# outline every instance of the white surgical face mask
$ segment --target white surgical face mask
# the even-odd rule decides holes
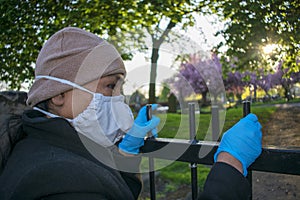
[[[124,134],[126,132],[132,127],[134,119],[131,110],[128,105],[124,101],[124,96],[105,96],[100,93],[94,93],[72,82],[54,77],[48,76],[37,76],[36,79],[44,78],[61,82],[62,83],[70,85],[76,88],[87,92],[93,95],[93,97],[90,103],[86,109],[76,117],[73,119],[67,119],[73,126],[76,130],[78,132],[89,138],[95,142],[105,147],[111,146],[120,140]],[[33,108],[46,114],[51,117],[61,117],[54,114],[45,111],[35,107]]]

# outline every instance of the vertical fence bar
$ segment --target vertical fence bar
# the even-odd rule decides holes
[[[149,171],[150,187],[150,196],[151,200],[155,200],[156,198],[155,183],[155,178],[154,165],[154,161],[153,157],[149,157]]]
[[[195,104],[193,103],[189,103],[189,128],[191,144],[192,143],[198,142],[196,140],[196,130],[195,113]],[[190,163],[191,173],[191,180],[192,198],[193,200],[197,199],[198,194],[197,177],[197,164],[195,163]]]
[[[247,116],[251,111],[250,102],[251,101],[243,101],[243,117]]]
[[[154,158],[150,156],[149,157],[149,172],[150,190],[150,196],[151,200],[155,200],[156,199],[155,182],[154,162]],[[152,106],[151,104],[147,104],[146,107],[146,111],[147,121],[151,120],[152,116]],[[153,139],[154,137],[151,132],[148,133],[148,138],[146,139]]]
[[[251,102],[249,101],[243,101],[243,117],[247,116],[251,111],[251,105],[250,107]],[[250,184],[251,188],[251,200],[252,198],[252,171],[250,170],[248,170],[247,178]]]
[[[220,131],[219,122],[219,109],[218,105],[214,105],[214,103],[211,108],[212,118],[212,141],[217,141],[219,136]]]

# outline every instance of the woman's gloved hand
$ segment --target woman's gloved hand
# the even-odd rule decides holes
[[[124,137],[122,141],[120,142],[119,147],[123,152],[131,154],[138,154],[139,152],[140,147],[144,145],[144,139],[148,132],[151,132],[154,137],[157,137],[157,131],[156,127],[159,125],[160,121],[159,117],[154,116],[148,121],[147,119],[146,106],[143,106],[140,110],[137,117],[136,118],[132,127],[127,133]],[[158,104],[153,104],[152,106],[152,110],[158,109],[157,108]]]
[[[247,174],[247,169],[255,160],[261,153],[262,149],[262,137],[261,126],[256,115],[250,113],[250,114],[245,117],[238,122],[234,126],[224,133],[217,151],[214,156],[215,163],[217,160],[218,155],[222,152],[226,152],[230,154],[241,162],[243,167],[243,175],[246,176]]]

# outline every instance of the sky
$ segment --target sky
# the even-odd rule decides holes
[[[160,49],[159,53],[158,66],[156,86],[161,86],[164,80],[171,77],[176,73],[180,63],[174,63],[175,56],[182,54],[182,53],[189,54],[195,53],[199,51],[203,51],[209,53],[211,49],[221,41],[224,39],[220,36],[217,37],[213,35],[224,26],[221,22],[213,23],[217,17],[211,16],[207,16],[195,15],[196,22],[194,27],[187,28],[187,31],[180,30],[179,28],[175,27],[173,31],[180,35],[180,39],[175,42],[171,44],[163,43]],[[135,54],[131,61],[125,61],[125,65],[127,72],[126,82],[124,85],[124,95],[130,95],[138,89],[142,92],[147,96],[148,87],[150,78],[150,68],[151,64],[150,59],[146,59],[151,57],[150,52],[146,54],[140,53]],[[157,87],[157,92],[158,94],[161,88]],[[151,47],[151,43],[149,42],[148,46]]]

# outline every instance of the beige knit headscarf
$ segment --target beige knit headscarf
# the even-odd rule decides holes
[[[70,81],[79,85],[83,85],[104,76],[120,73],[125,76],[126,72],[122,58],[114,47],[106,41],[91,33],[81,29],[72,27],[68,27],[63,29],[52,35],[44,45],[39,54],[36,62],[35,77],[40,76],[50,76]],[[31,106],[60,94],[71,89],[73,87],[53,80],[43,79],[36,79],[31,88],[28,94],[27,104]]]

